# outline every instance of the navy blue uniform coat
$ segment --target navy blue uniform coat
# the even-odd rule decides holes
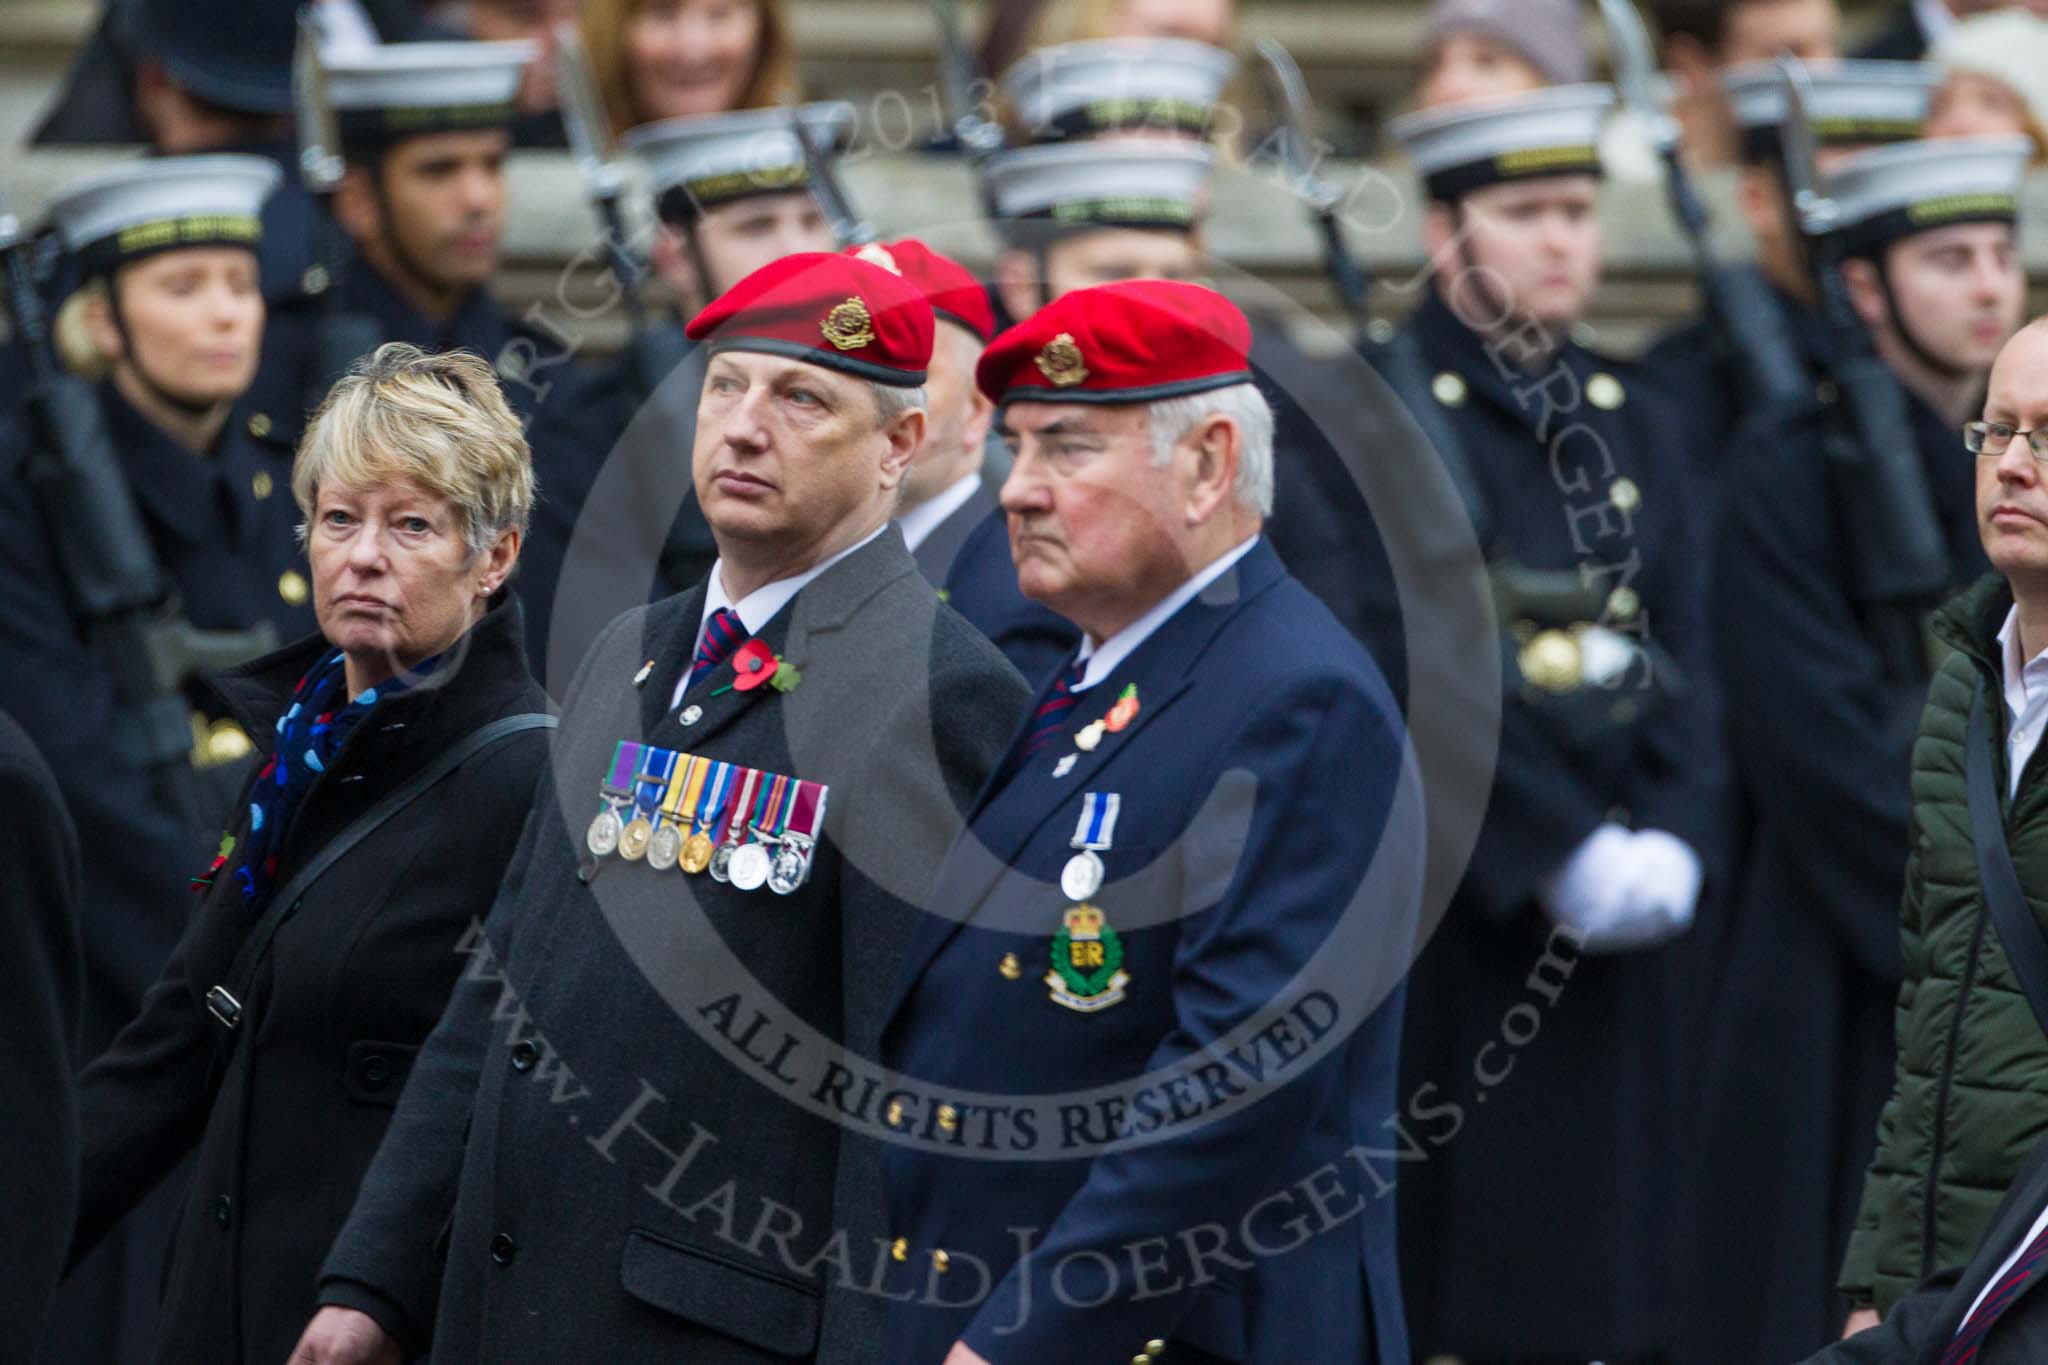
[[[884,1035],[884,1062],[915,1092],[899,1131],[938,1140],[890,1146],[884,1158],[891,1234],[902,1239],[886,1356],[893,1365],[936,1365],[958,1337],[999,1365],[1124,1361],[1165,1340],[1167,1361],[1404,1362],[1408,1359],[1395,1262],[1392,1172],[1345,1155],[1383,1147],[1397,1061],[1400,981],[1413,939],[1412,812],[1396,804],[1405,743],[1391,695],[1367,656],[1262,542],[1080,698],[1067,732],[1103,713],[1129,683],[1138,687],[1139,715],[1059,778],[1052,772],[1069,739],[1022,760],[1017,748],[981,797],[908,948],[903,989]],[[1090,1014],[1072,1011],[1048,998],[1049,943],[1069,902],[1057,886],[1085,791],[1118,791],[1122,806],[1098,903],[1122,936],[1129,997]],[[1166,1109],[1245,1087],[1249,1073],[1210,1046],[1265,1008],[1287,1006],[1303,989],[1296,976],[1325,948],[1342,960],[1334,990],[1351,1031],[1320,1055],[1300,1056],[1301,1025],[1283,1025],[1273,1082],[1255,1102],[1192,1124],[1165,1121]],[[942,1098],[979,1091],[1023,1098],[1123,1084],[1181,1062],[1195,1070],[1132,1099],[1130,1125],[1151,1140],[1100,1155],[1084,1146],[1119,1124],[1093,1108],[1057,1125],[1016,1123],[997,1107],[965,1108],[950,1141],[931,1121]],[[1182,1233],[1208,1224],[1236,1230],[1222,1256],[1194,1257]],[[1397,894],[1350,906],[1375,855]],[[1320,1181],[1330,1214],[1319,1221],[1290,1186]],[[1035,1229],[1035,1251],[1021,1265],[1014,1229]],[[1273,1063],[1273,1054],[1248,1041],[1234,1055]],[[1306,1218],[1315,1236],[1290,1235],[1291,1218]]]

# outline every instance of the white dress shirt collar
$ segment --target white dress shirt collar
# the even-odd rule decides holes
[[[802,573],[763,585],[736,602],[729,600],[722,577],[722,558],[714,562],[706,584],[706,596],[697,631],[692,638],[691,658],[702,639],[706,623],[717,610],[729,607],[738,615],[749,637],[756,634],[806,586],[830,568],[865,546],[887,529],[889,522],[857,542]],[[671,710],[679,704],[688,685],[690,669],[686,666],[671,697]]]
[[[1954,14],[1945,0],[1912,0],[1911,7],[1915,21],[1930,56],[1933,50],[1957,22]]]
[[[2009,796],[2016,792],[2023,771],[2048,727],[2048,648],[2023,661],[2016,607],[2010,609],[1997,637],[2001,646],[2003,692],[2008,724],[2008,744]]]
[[[914,550],[954,512],[972,498],[981,487],[982,479],[979,472],[972,472],[925,502],[903,512],[897,518],[909,549]]]
[[[1087,664],[1083,676],[1074,691],[1085,691],[1107,677],[1169,619],[1241,560],[1259,542],[1256,534],[1220,556],[1188,579],[1139,618],[1099,645],[1084,635],[1077,661]]]

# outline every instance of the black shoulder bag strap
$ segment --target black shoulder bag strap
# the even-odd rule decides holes
[[[1975,685],[1967,735],[1966,777],[1971,828],[1982,893],[2013,968],[2038,1023],[2048,1033],[2048,943],[2023,894],[2006,838],[1996,780],[1985,686],[1980,675]]]
[[[208,1012],[221,1027],[217,1036],[211,1077],[216,1084],[225,1067],[242,1019],[252,980],[283,923],[295,912],[305,891],[355,846],[471,758],[517,734],[558,726],[557,717],[544,713],[523,713],[499,718],[471,732],[353,821],[303,864],[274,895],[235,956],[225,981],[210,988],[203,997]]]

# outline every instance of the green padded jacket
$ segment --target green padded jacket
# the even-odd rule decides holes
[[[1886,1312],[1925,1276],[1967,1261],[2013,1175],[2048,1128],[2048,1040],[2028,1005],[1979,891],[1965,786],[1965,735],[1975,684],[1986,686],[1999,791],[2008,787],[1999,631],[2013,602],[2005,581],[1992,574],[1949,603],[1933,620],[1933,634],[1949,650],[1934,674],[1911,762],[1911,842],[1901,917],[1904,976],[1895,1012],[1896,1063],[1893,1090],[1880,1115],[1878,1139],[1839,1284],[1850,1300]],[[2036,921],[2048,924],[2048,747],[2043,744],[2029,760],[2005,815],[2008,844]]]

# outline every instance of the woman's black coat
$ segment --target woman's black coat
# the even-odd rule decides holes
[[[548,753],[545,730],[520,734],[477,755],[349,852],[308,889],[252,982],[235,1050],[217,1082],[208,1081],[219,1029],[202,1004],[207,989],[223,979],[254,919],[235,888],[231,862],[197,899],[181,943],[141,1011],[82,1077],[83,1179],[74,1260],[195,1146],[197,1176],[172,1247],[155,1359],[164,1362],[283,1362],[313,1310],[316,1274],[383,1133],[417,1047],[434,1025],[465,958],[466,931],[488,911]],[[503,594],[464,640],[452,671],[376,703],[302,802],[283,846],[278,883],[375,802],[469,732],[501,716],[547,709],[546,697],[527,670],[518,604]],[[318,636],[213,679],[250,734],[267,747],[297,679],[329,646]]]

